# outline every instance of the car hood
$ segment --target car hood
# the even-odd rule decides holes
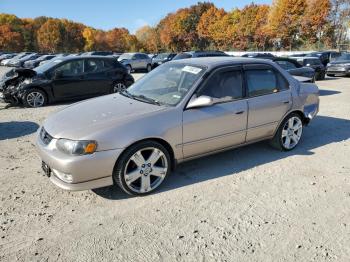
[[[112,94],[88,100],[74,104],[52,115],[45,121],[43,126],[48,133],[55,138],[66,138],[75,140],[94,139],[101,132],[108,131],[124,125],[132,121],[136,121],[143,118],[147,115],[166,109],[168,107],[150,104],[125,97],[119,94]]]
[[[0,81],[0,86],[3,90],[4,89],[7,87],[7,83],[12,82],[11,80],[13,80],[17,79],[21,77],[27,78],[31,78],[37,75],[37,74],[34,70],[23,68],[19,68],[17,69],[13,69],[6,73]]]

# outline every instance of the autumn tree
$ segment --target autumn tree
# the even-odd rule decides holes
[[[56,19],[49,19],[41,26],[37,33],[37,38],[38,46],[40,51],[53,53],[58,52],[63,50],[64,28],[63,24],[60,20]]]
[[[144,26],[142,27],[136,31],[135,35],[140,44],[142,49],[148,52],[157,53],[159,52],[160,48],[160,39],[158,34],[156,28],[155,28],[148,26]]]
[[[63,47],[63,51],[66,52],[77,52],[82,51],[85,45],[85,40],[83,36],[83,32],[85,28],[84,24],[76,23],[74,22],[63,18],[62,23],[64,28]]]
[[[306,0],[275,0],[272,5],[269,15],[268,23],[269,31],[275,39],[279,41],[282,45],[282,46],[291,48],[296,47],[296,43],[297,39],[300,35],[302,20],[306,7]]]
[[[84,39],[85,44],[84,47],[84,51],[90,51],[94,50],[96,41],[95,42],[95,37],[96,31],[92,28],[88,27],[84,28],[84,29],[82,34]]]
[[[12,30],[10,26],[5,24],[6,25],[0,25],[0,50],[14,51],[17,52],[23,50],[24,44],[23,38],[21,34],[18,32]]]

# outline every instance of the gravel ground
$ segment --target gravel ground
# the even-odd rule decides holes
[[[12,107],[5,109],[5,103],[0,104],[0,261],[202,261],[350,261],[350,78],[330,78],[317,83],[321,90],[321,107],[319,115],[304,132],[301,144],[291,152],[280,152],[273,149],[265,142],[230,151],[183,164],[173,173],[157,193],[144,197],[130,197],[113,187],[81,192],[67,192],[56,187],[41,173],[40,162],[34,149],[34,132],[48,115],[66,106],[62,104],[35,109]]]

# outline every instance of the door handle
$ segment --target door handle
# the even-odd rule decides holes
[[[289,101],[283,101],[283,104],[289,104],[291,102]]]
[[[237,111],[239,112],[235,112],[235,114],[242,114],[246,111]]]

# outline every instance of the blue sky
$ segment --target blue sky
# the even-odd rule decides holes
[[[0,0],[0,12],[14,14],[21,18],[31,18],[39,16],[46,16],[60,18],[67,18],[100,29],[108,30],[114,27],[124,27],[128,29],[133,33],[140,27],[147,24],[154,25],[163,17],[168,13],[176,10],[182,7],[187,7],[198,2],[197,0],[129,0],[51,0]],[[223,8],[228,11],[235,7],[242,7],[252,2],[252,0],[241,0],[237,1],[231,0],[218,0],[213,2],[218,8]],[[254,3],[266,3],[270,4],[273,0],[255,0]]]

